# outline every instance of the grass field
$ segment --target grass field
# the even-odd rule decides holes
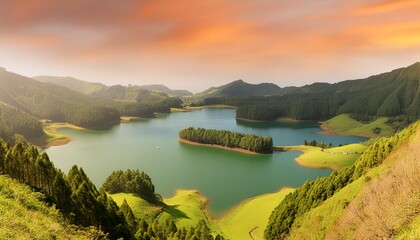
[[[128,204],[131,208],[136,218],[140,219],[151,220],[153,219],[162,212],[162,207],[156,206],[151,204],[145,200],[142,199],[138,197],[133,194],[127,193],[119,193],[115,194],[109,194],[109,196],[120,206],[123,202],[125,198]]]
[[[87,231],[76,230],[75,228],[65,224],[59,214],[58,210],[52,207],[47,206],[47,204],[40,200],[42,194],[31,191],[30,187],[19,183],[5,176],[0,176],[0,239],[87,239],[91,239]]]
[[[211,230],[216,234],[221,234],[228,239],[252,239],[251,234],[254,239],[262,239],[263,233],[266,227],[270,215],[272,211],[287,194],[294,190],[290,188],[285,188],[277,192],[266,194],[248,199],[234,207],[219,219],[215,219],[206,212],[207,199],[196,190],[178,190],[176,194],[172,197],[164,200],[167,207],[162,208],[151,205],[144,200],[131,194],[122,193],[110,195],[118,205],[121,205],[125,198],[135,214],[136,218],[141,218],[152,219],[151,216],[157,216],[160,222],[165,222],[167,218],[172,218],[175,222],[178,228],[186,227],[187,228],[194,226],[203,218]]]
[[[284,151],[293,150],[301,151],[303,153],[295,159],[300,165],[313,168],[329,168],[334,170],[338,170],[342,168],[347,167],[353,164],[357,159],[368,147],[365,145],[359,143],[355,143],[339,147],[324,149],[318,147],[301,145],[297,146],[293,146],[275,147],[275,149],[279,149]]]
[[[301,217],[296,219],[290,235],[289,239],[325,239],[325,235],[330,231],[336,221],[342,214],[346,206],[350,202],[361,192],[363,187],[365,183],[365,178],[361,178],[347,186],[341,190],[332,197],[328,199],[323,203],[319,206],[311,210],[307,213]]]
[[[229,211],[220,219],[216,221],[224,236],[231,240],[239,239],[237,240],[254,239],[263,239],[263,235],[272,211],[288,193],[294,190],[290,188],[283,188],[283,189],[275,193],[266,194],[249,199],[244,201]]]
[[[385,136],[391,136],[394,132],[393,128],[387,124],[388,118],[384,117],[379,118],[369,123],[365,124],[357,121],[346,114],[342,114],[325,121],[320,127],[328,133],[338,134],[353,135],[370,137]],[[372,130],[376,128],[380,128],[381,129],[379,134],[375,134]]]
[[[191,227],[197,225],[198,221],[205,218],[207,225],[214,230],[216,226],[208,220],[208,214],[206,213],[207,199],[200,194],[197,190],[178,190],[176,194],[172,197],[164,200],[166,207],[161,207],[155,206],[142,199],[131,194],[124,193],[112,194],[110,195],[118,205],[122,204],[124,199],[126,199],[128,204],[132,209],[134,214],[138,218],[152,219],[158,216],[159,221],[164,222],[166,219],[171,218],[175,221],[177,227]]]

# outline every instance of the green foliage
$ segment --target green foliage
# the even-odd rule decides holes
[[[335,147],[331,144],[333,143],[326,144],[328,143],[322,142],[318,142],[315,140],[309,141],[305,139],[304,141],[304,145],[307,146],[311,146],[318,147],[324,149],[331,148]]]
[[[330,176],[318,178],[315,180],[305,182],[305,184],[292,193],[286,196],[284,200],[280,203],[272,213],[265,234],[265,239],[283,239],[287,237],[290,229],[296,218],[309,211],[309,210],[318,206],[348,184],[359,178],[370,169],[381,164],[384,159],[395,149],[403,143],[407,142],[420,126],[420,121],[389,138],[383,138],[379,139],[366,150],[360,157],[355,164],[342,170],[333,172]]]
[[[179,137],[186,140],[199,143],[206,144],[213,144],[227,147],[232,148],[239,148],[254,152],[261,153],[272,153],[273,142],[270,136],[263,137],[250,134],[243,134],[235,132],[224,130],[218,130],[199,128],[195,129],[195,128],[190,127],[179,132]]]
[[[15,139],[15,134],[19,134],[24,135],[28,137],[36,137],[44,135],[43,134],[41,122],[23,112],[11,106],[4,104],[0,102],[0,137],[11,143],[13,143]]]
[[[32,191],[30,187],[6,176],[0,176],[0,239],[88,239],[97,239],[106,237],[99,229],[92,227],[88,229],[68,224],[61,216],[58,210],[52,206],[49,206],[45,201],[45,196],[41,193]]]
[[[280,89],[277,94],[272,94],[272,96],[242,95],[229,94],[223,95],[220,94],[216,95],[207,94],[208,99],[201,100],[198,104],[202,105],[217,104],[222,104],[238,106],[237,117],[252,120],[273,120],[280,117],[289,117],[301,120],[324,120],[343,113],[351,113],[357,119],[363,121],[367,120],[366,116],[386,116],[391,117],[401,115],[412,117],[416,119],[420,116],[420,94],[419,89],[420,63],[416,63],[408,67],[377,75],[362,80],[345,81],[334,84],[320,83],[316,83],[298,88],[288,89]]]
[[[116,101],[109,99],[99,98],[93,97],[77,92],[49,83],[42,83],[19,75],[4,71],[0,71],[0,101],[16,108],[34,117],[42,119],[48,119],[58,122],[66,122],[85,127],[100,127],[107,126],[120,122],[120,115],[141,116],[146,116],[151,115],[155,112],[169,112],[171,107],[180,107],[182,101],[177,98],[169,98],[165,97],[158,101],[140,103]],[[19,118],[19,123],[25,127],[39,131],[39,126],[34,127],[33,118],[31,122],[26,118],[19,116],[6,121],[12,122],[14,118]],[[22,134],[31,134],[25,128]],[[6,119],[10,118],[12,114],[8,114]]]
[[[138,170],[130,170],[130,169],[124,172],[122,170],[114,171],[105,181],[102,186],[103,190],[111,194],[120,193],[132,193],[152,203],[157,204],[162,204],[162,200],[161,196],[155,193],[154,185],[153,185],[150,177],[145,173]]]
[[[6,174],[11,178],[28,185],[44,194],[48,203],[55,204],[65,218],[72,223],[86,227],[93,226],[99,227],[106,232],[113,238],[123,237],[129,239],[133,236],[122,214],[120,214],[117,205],[112,200],[107,198],[106,192],[99,192],[83,171],[75,166],[69,172],[68,177],[55,167],[48,157],[46,153],[40,155],[35,147],[18,141],[13,147],[0,140],[0,174]]]

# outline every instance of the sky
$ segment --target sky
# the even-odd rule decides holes
[[[69,76],[88,81],[107,84],[138,85],[160,83],[174,89],[186,89],[197,92],[239,79],[252,83],[271,82],[281,86],[300,86],[316,82],[334,82],[367,77],[371,75],[410,65],[420,60],[420,0],[296,0],[292,1],[282,0],[128,0],[75,0],[69,1],[47,0],[0,0],[0,66],[10,71],[30,77],[40,75]]]

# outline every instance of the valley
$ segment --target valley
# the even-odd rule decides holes
[[[107,196],[103,203],[115,201],[124,217],[127,225],[119,229],[111,227],[106,221],[93,213],[92,218],[103,222],[114,236],[129,236],[134,233],[138,239],[147,238],[148,234],[157,235],[172,225],[172,235],[186,236],[196,230],[214,238],[239,239],[308,238],[308,229],[316,229],[317,239],[362,234],[357,232],[349,233],[341,222],[348,218],[356,224],[358,220],[351,217],[352,209],[346,207],[369,187],[362,179],[388,178],[384,169],[394,169],[393,163],[381,165],[389,155],[405,144],[416,146],[418,139],[415,134],[418,124],[399,132],[417,119],[417,94],[411,94],[400,110],[382,112],[349,110],[326,113],[321,107],[344,109],[366,93],[356,90],[340,100],[340,105],[331,105],[342,85],[348,87],[347,81],[333,86],[326,84],[281,89],[269,84],[250,84],[238,81],[194,95],[186,91],[169,89],[160,85],[140,86],[108,86],[67,78],[48,77],[34,78],[48,83],[42,83],[1,69],[0,80],[4,83],[0,88],[0,136],[12,144],[17,143],[13,149],[3,145],[1,172],[14,171],[9,156],[20,156],[17,149],[25,149],[26,145],[15,147],[27,140],[43,149],[42,161],[56,168],[60,181],[71,181],[71,191],[79,193],[84,186],[99,199]],[[115,170],[139,169],[150,174],[149,185],[158,200],[152,200],[126,190],[107,194],[103,191],[105,179]],[[87,227],[92,223],[80,217],[83,212],[78,212],[79,219],[69,222],[83,227],[60,225],[69,236],[105,234],[97,229]],[[406,68],[372,77],[373,81],[398,81],[403,74],[416,72],[419,66],[415,64]],[[415,234],[414,219],[403,215],[404,224],[393,227],[400,237]],[[277,101],[295,101],[297,97],[321,105],[314,107],[303,102],[299,106],[292,103],[287,110]],[[51,181],[38,186],[43,193],[54,199],[58,198]],[[289,207],[301,210],[286,221],[281,220]],[[56,212],[45,217],[48,225],[55,226]],[[20,182],[32,181],[24,173],[14,172]],[[74,199],[88,209],[90,205],[81,194]],[[334,221],[323,220],[322,213],[331,210]],[[302,205],[290,200],[294,196],[309,204]],[[402,200],[388,198],[383,201],[417,201],[408,197]],[[359,89],[358,85],[369,80],[356,80],[354,89]],[[59,211],[78,211],[66,209],[58,201]],[[110,207],[107,211],[111,219],[115,211]],[[78,175],[82,176],[87,185],[80,184]],[[319,97],[328,93],[332,97],[327,100]],[[247,154],[252,147],[254,152],[271,154]],[[133,233],[123,232],[130,228],[135,229]],[[413,84],[414,77],[409,79],[407,84]],[[69,179],[60,172],[69,172]],[[386,107],[375,105],[372,109]],[[58,235],[50,228],[51,234]]]

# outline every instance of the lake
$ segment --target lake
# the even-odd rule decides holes
[[[208,208],[213,215],[219,215],[241,201],[254,196],[266,193],[274,192],[285,186],[297,187],[301,185],[307,180],[329,175],[332,170],[324,169],[313,169],[299,166],[294,160],[300,152],[278,152],[266,155],[252,155],[220,149],[183,144],[177,141],[179,131],[190,126],[214,129],[223,129],[259,135],[269,135],[273,137],[274,145],[301,145],[306,140],[322,141],[336,145],[363,141],[365,138],[350,136],[333,136],[317,134],[321,131],[317,122],[298,122],[294,123],[276,122],[263,122],[259,123],[239,121],[235,120],[235,109],[203,109],[190,112],[181,112],[156,115],[154,119],[144,119],[133,122],[120,124],[108,130],[84,130],[62,129],[58,132],[72,136],[74,141],[66,145],[45,149],[49,156],[56,166],[67,172],[75,164],[82,167],[93,182],[99,188],[107,177],[115,170],[138,169],[147,173],[152,179],[157,193],[161,194],[164,198],[171,197],[177,189],[197,189],[210,200]]]

